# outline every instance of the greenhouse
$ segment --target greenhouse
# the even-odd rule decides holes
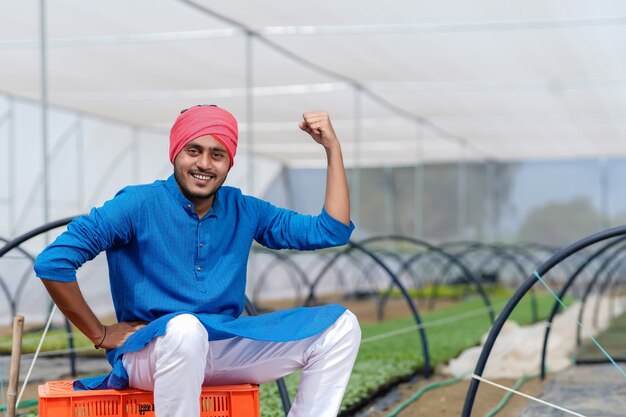
[[[484,1],[316,2],[213,2],[205,0],[111,1],[104,3],[44,0],[0,3],[0,373],[2,409],[11,415],[57,416],[47,384],[106,375],[115,365],[55,298],[58,308],[33,268],[39,254],[67,230],[79,230],[105,206],[143,185],[170,178],[180,196],[200,204],[182,184],[172,152],[173,124],[190,109],[227,109],[239,125],[224,184],[258,200],[318,220],[335,217],[331,155],[306,128],[311,112],[327,112],[340,147],[349,193],[349,219],[355,227],[346,239],[333,244],[296,244],[255,234],[249,252],[227,244],[228,236],[211,236],[210,250],[218,265],[243,258],[242,319],[259,320],[292,311],[328,311],[339,303],[357,317],[362,337],[338,413],[344,417],[624,415],[625,290],[622,286],[626,244],[626,195],[620,188],[626,173],[626,80],[619,39],[626,39],[626,5],[611,0],[497,3]],[[75,264],[81,294],[105,332],[119,324],[121,295],[114,277],[119,274],[149,274],[139,259],[122,265],[111,259],[131,241],[115,242]],[[212,414],[218,400],[201,398],[202,416],[264,417],[301,415],[297,386],[307,378],[306,368],[273,382],[252,383],[253,411],[238,412],[233,399],[228,414]],[[151,389],[135,413],[130,404],[106,413],[76,406],[68,416],[155,415]],[[176,222],[165,220],[153,230],[168,248],[156,261],[164,270],[186,251],[178,240],[164,241]],[[218,267],[200,267],[201,250],[194,248],[193,273],[218,283]],[[180,279],[191,299],[221,297]],[[233,240],[253,217],[247,205],[234,221]],[[221,202],[208,213],[215,218],[232,216],[232,206]],[[155,320],[187,309],[168,310],[157,302]],[[138,249],[136,260],[155,252],[149,244]],[[16,317],[24,317],[23,335],[16,336]],[[330,235],[339,236],[343,226],[331,222]],[[153,208],[167,218],[166,202]],[[147,218],[142,204],[133,221]],[[315,239],[298,229],[308,243]]]

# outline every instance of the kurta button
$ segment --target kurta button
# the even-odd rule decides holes
[[[200,271],[203,269],[201,267],[197,267],[197,270]]]
[[[187,207],[190,208],[191,208],[191,204],[188,204]]]
[[[203,247],[203,244],[201,243],[198,245],[201,247]]]

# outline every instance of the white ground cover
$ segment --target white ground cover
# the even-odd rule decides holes
[[[483,374],[484,378],[519,378],[523,376],[535,374],[539,371],[542,346],[547,322],[543,321],[527,326],[520,326],[514,322],[509,320],[505,324],[497,338]],[[554,372],[562,370],[570,366],[576,347],[576,331],[579,312],[581,304],[576,302],[559,314],[552,323],[552,328],[550,333],[546,363],[549,371]],[[607,296],[600,299],[590,297],[587,301],[585,312],[582,322],[583,326],[581,334],[584,339],[594,336],[608,327],[611,318],[622,314],[626,306],[626,298],[622,297],[610,301]],[[443,373],[455,376],[473,372],[482,350],[487,334],[482,337],[481,345],[467,349],[441,369]],[[593,319],[597,301],[600,302],[596,324]]]

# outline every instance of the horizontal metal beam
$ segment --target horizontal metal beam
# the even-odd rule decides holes
[[[582,17],[509,21],[491,21],[444,23],[388,24],[364,25],[337,25],[269,26],[255,29],[251,28],[257,34],[268,37],[291,36],[347,35],[433,33],[501,31],[517,30],[555,29],[606,26],[621,26],[626,25],[626,16],[596,16],[594,17]],[[176,42],[239,37],[246,36],[246,30],[239,27],[216,29],[167,32],[157,32],[136,34],[82,37],[72,37],[50,38],[49,43],[49,48],[90,47],[130,44]],[[32,39],[0,40],[0,49],[37,49],[39,40]]]

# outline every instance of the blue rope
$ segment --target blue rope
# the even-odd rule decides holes
[[[604,348],[600,344],[593,335],[592,336],[578,319],[574,318],[574,320],[579,327],[587,332],[589,336],[594,343],[615,367],[619,370],[622,375],[626,378],[626,372],[621,368]],[[534,271],[534,274],[537,278],[552,295],[563,308],[564,310],[568,310],[565,304],[543,279],[537,271]]]

